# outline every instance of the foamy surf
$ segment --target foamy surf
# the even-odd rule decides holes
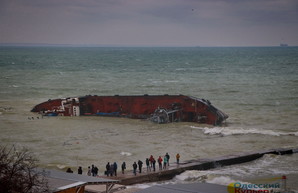
[[[241,184],[250,187],[247,185],[262,184],[270,184],[281,183],[282,176],[288,176],[289,183],[289,187],[291,190],[298,191],[294,188],[293,181],[295,181],[292,176],[298,171],[290,167],[286,164],[292,162],[297,159],[297,155],[285,156],[269,154],[263,155],[263,157],[252,162],[230,166],[224,167],[220,167],[209,170],[192,170],[186,171],[175,177],[172,182],[177,183],[208,183],[217,184],[221,185],[228,186],[235,183]]]
[[[155,183],[140,184],[130,187],[136,187],[140,189],[151,187],[155,185],[176,184],[203,183],[208,183],[222,185],[228,188],[234,188],[236,183],[240,186],[247,187],[253,187],[249,190],[262,190],[263,184],[265,186],[274,184],[279,184],[278,189],[273,187],[269,187],[268,190],[278,190],[282,187],[281,182],[283,175],[289,176],[289,180],[292,176],[289,174],[294,174],[298,171],[293,171],[286,163],[292,160],[296,160],[297,156],[296,154],[289,156],[285,156],[269,154],[263,155],[263,157],[252,162],[230,166],[224,167],[220,167],[209,170],[189,170],[175,176],[172,180]],[[293,188],[293,184],[289,181],[289,188],[292,192],[296,192],[295,188]],[[281,163],[286,166],[282,169],[278,164]],[[254,186],[261,184],[262,186],[258,187]]]
[[[237,180],[230,178],[232,177],[225,176],[221,176],[217,177],[218,176],[211,178],[210,178],[205,181],[208,183],[217,184],[227,186],[232,183],[236,181]],[[240,182],[243,183],[245,182]],[[238,180],[237,182],[239,182]]]
[[[267,130],[263,129],[262,130],[254,128],[250,129],[237,128],[225,127],[211,127],[213,128],[205,127],[201,127],[191,126],[191,128],[196,129],[202,130],[206,135],[220,135],[224,136],[235,135],[256,134],[266,135],[275,136],[298,136],[298,132],[280,132],[271,130]]]
[[[209,173],[208,171],[188,170],[190,171],[186,171],[179,175],[175,176],[174,180],[181,183],[182,182],[188,181],[195,182],[205,182],[205,180],[206,180]]]
[[[51,168],[60,169],[58,170],[63,170],[68,166],[61,164],[48,164],[47,167]]]
[[[131,156],[132,154],[133,153],[127,152],[123,152],[123,150],[120,154],[124,156]]]
[[[296,154],[289,156],[285,156],[269,154],[263,155],[263,157],[252,162],[245,163],[232,166],[221,167],[209,170],[199,171],[201,170],[191,170],[181,173],[183,174],[177,175],[174,179],[175,181],[180,182],[186,181],[214,183],[223,185],[227,185],[235,181],[243,183],[248,183],[241,180],[246,178],[253,179],[255,178],[263,181],[275,179],[276,177],[280,177],[284,175],[289,175],[297,173],[297,170],[289,167],[290,166],[286,164],[294,161],[292,160],[296,160],[297,156]],[[255,176],[259,173],[263,174],[261,176],[257,177]],[[266,179],[262,179],[262,176],[266,176]]]
[[[241,182],[242,184],[246,184],[249,182],[238,181],[240,180],[235,179],[228,175],[220,174],[215,170],[215,171],[210,170],[208,171],[191,170],[187,171],[182,173],[182,174],[175,176],[174,180],[173,178],[174,183],[182,183],[180,184],[187,183],[206,183],[217,184],[227,186],[232,183],[237,182]]]

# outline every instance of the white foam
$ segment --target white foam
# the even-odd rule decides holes
[[[298,132],[280,132],[271,130],[259,129],[254,128],[248,129],[239,128],[225,127],[210,127],[212,128],[206,127],[201,127],[191,126],[191,128],[202,130],[206,135],[221,135],[226,136],[233,135],[252,134],[257,134],[275,136],[298,136]]]
[[[56,168],[63,169],[67,167],[65,165],[57,164],[56,166],[58,167]]]
[[[215,168],[214,169],[201,171],[197,170],[192,170],[184,172],[177,176],[173,179],[178,183],[189,182],[197,181],[195,182],[203,182],[219,184],[223,185],[227,185],[236,181],[244,177],[250,178],[258,176],[260,177],[265,176],[270,176],[275,175],[279,176],[293,174],[297,174],[297,169],[295,169],[291,166],[287,165],[288,162],[294,162],[291,160],[296,160],[297,156],[293,155],[294,156],[285,156],[270,154],[266,154],[261,158],[251,162],[244,164]]]
[[[184,172],[179,175],[175,176],[174,181],[176,183],[185,183],[194,182],[209,183],[223,185],[227,186],[228,185],[237,181],[238,182],[240,181],[238,180],[232,179],[229,173],[230,172],[226,173],[227,172],[226,169],[223,173],[221,170],[208,170],[204,171],[196,170],[190,170]]]
[[[180,181],[188,181],[201,178],[207,174],[205,171],[191,170],[187,170],[189,171],[186,171],[182,173],[179,175],[175,176],[175,180]]]
[[[226,186],[234,182],[236,182],[235,180],[227,176],[218,176],[220,177],[216,177],[209,179],[206,180],[207,183],[217,184]],[[238,180],[237,182],[239,182]]]
[[[46,166],[51,167],[56,167],[61,170],[66,168],[66,165],[60,164],[49,164]]]
[[[144,189],[154,186],[156,184],[152,185],[154,184],[137,184],[129,187],[131,188]]]
[[[177,68],[174,70],[179,71],[186,71],[186,69],[184,68]]]
[[[123,152],[123,150],[120,154],[124,156],[131,156],[132,154],[133,153],[127,152]]]

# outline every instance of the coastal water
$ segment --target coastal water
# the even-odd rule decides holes
[[[8,145],[25,146],[34,152],[40,161],[42,167],[61,169],[71,167],[75,170],[80,164],[86,172],[87,165],[96,164],[102,174],[108,161],[120,163],[125,160],[129,166],[139,159],[144,160],[152,154],[156,157],[168,152],[173,159],[176,153],[180,153],[182,160],[217,157],[231,154],[283,147],[298,147],[298,47],[199,48],[112,48],[80,47],[0,47],[0,145]],[[90,95],[105,95],[182,94],[210,100],[213,105],[230,115],[225,124],[219,127],[189,123],[155,124],[145,120],[136,120],[120,118],[94,117],[41,117],[30,112],[33,106],[49,99],[65,97]],[[267,178],[282,174],[298,179],[297,155],[291,156],[273,156],[268,158],[274,166],[259,167],[258,162],[242,166],[234,166],[230,170],[223,168],[205,173],[191,171],[182,175],[190,176],[194,174],[196,180],[205,175],[205,182],[225,178],[218,181],[249,181],[253,178]],[[296,183],[290,183],[294,190],[298,190]],[[241,175],[231,173],[241,172]]]

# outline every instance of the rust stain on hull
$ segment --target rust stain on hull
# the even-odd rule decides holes
[[[31,111],[40,113],[46,116],[104,116],[123,117],[141,119],[149,119],[157,123],[180,122],[178,121],[187,122],[194,122],[215,125],[219,125],[228,118],[228,115],[213,106],[208,100],[200,99],[199,98],[181,95],[147,95],[125,96],[121,96],[117,95],[113,96],[106,96],[88,95],[81,97],[73,97],[49,100],[35,106]]]

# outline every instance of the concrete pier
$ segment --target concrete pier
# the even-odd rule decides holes
[[[297,153],[298,152],[298,148],[281,148],[277,149],[273,149],[262,151],[232,155],[221,157],[209,159],[203,159],[191,160],[182,162],[178,165],[175,163],[171,163],[167,169],[163,170],[158,170],[158,164],[156,172],[150,171],[146,172],[146,168],[143,168],[144,171],[141,173],[137,173],[136,177],[131,171],[125,171],[124,175],[118,171],[118,177],[109,177],[112,179],[120,180],[120,184],[125,185],[130,185],[142,183],[156,182],[158,181],[169,180],[178,175],[188,170],[206,170],[219,167],[232,165],[235,164],[239,164],[252,161],[262,157],[263,155],[268,154],[274,154],[281,155]]]

